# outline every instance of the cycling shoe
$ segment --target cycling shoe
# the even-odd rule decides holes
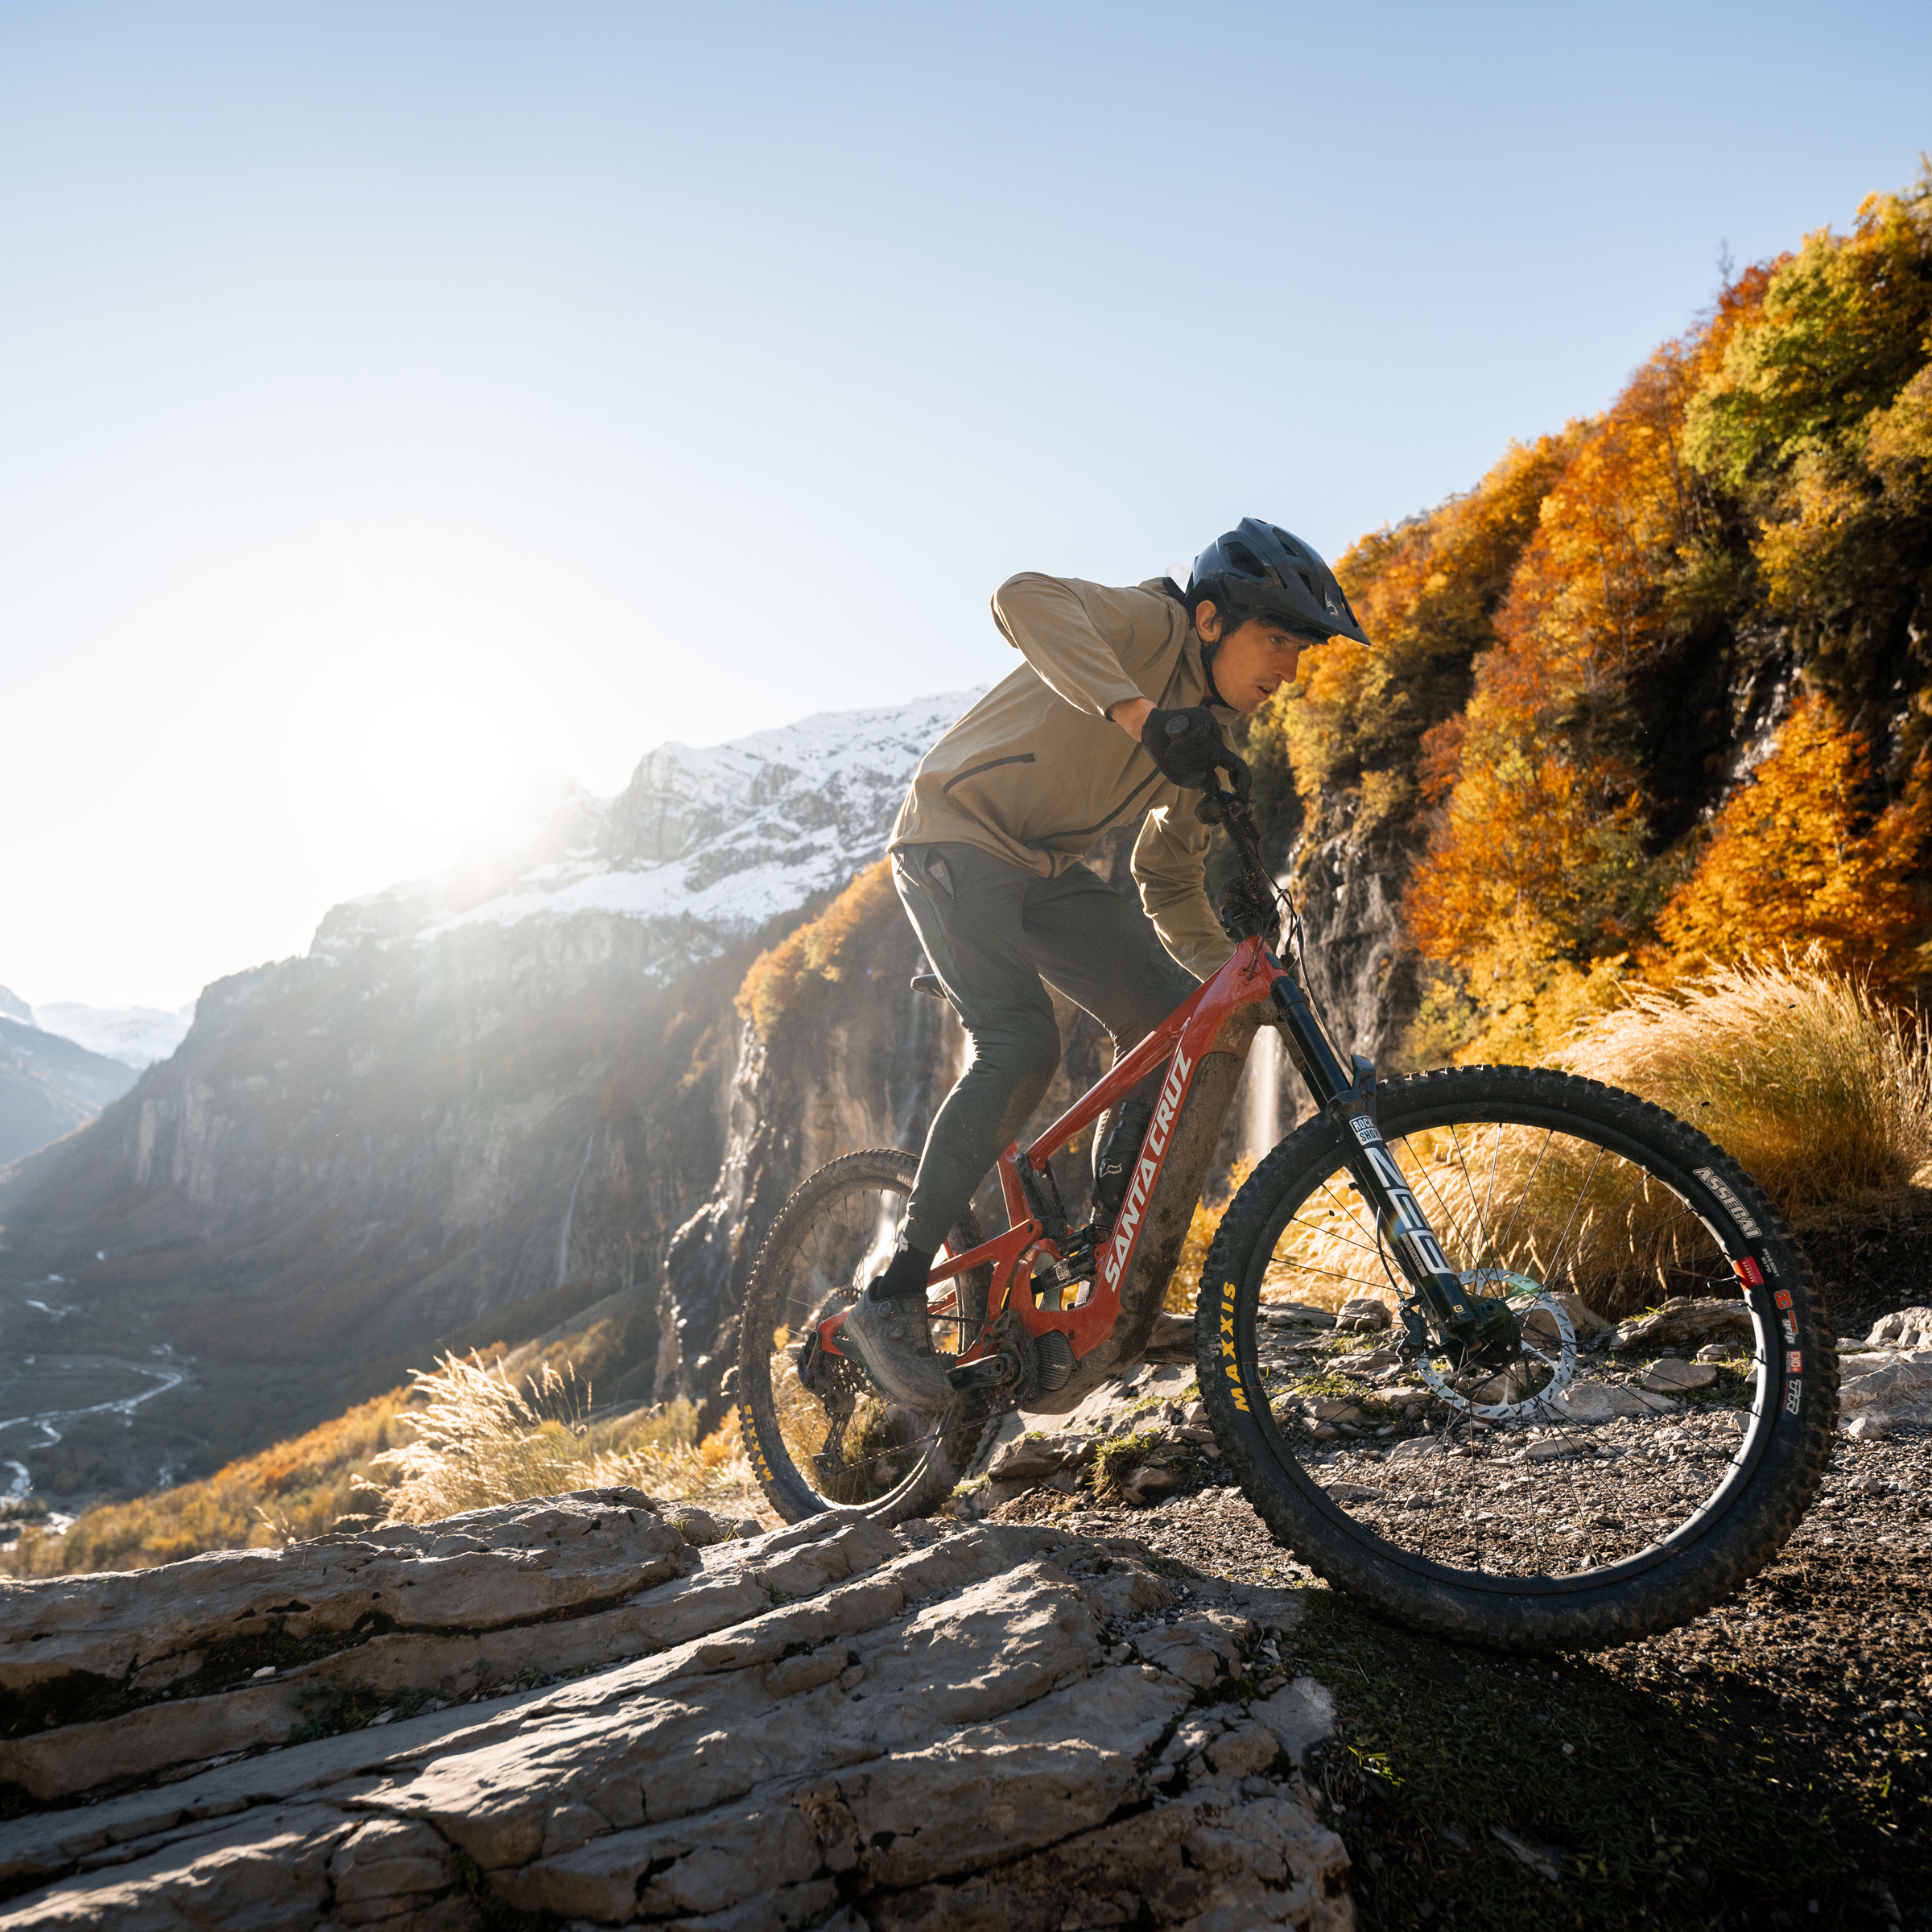
[[[943,1409],[954,1398],[943,1360],[933,1351],[923,1294],[875,1298],[869,1288],[850,1308],[836,1339],[840,1351],[853,1357],[888,1400],[931,1413]]]

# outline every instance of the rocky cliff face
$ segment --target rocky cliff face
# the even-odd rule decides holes
[[[13,1016],[0,1013],[0,1166],[10,1162],[82,1126],[134,1084],[134,1068]]]
[[[693,1307],[727,1293],[746,1230],[825,1150],[919,1136],[950,1060],[939,1013],[906,988],[917,957],[908,931],[886,985],[855,989],[810,1051],[759,1055],[730,1003],[750,960],[879,852],[912,766],[968,695],[820,719],[705,752],[663,747],[616,801],[565,797],[520,844],[330,913],[309,956],[221,980],[204,993],[189,1038],[89,1129],[24,1162],[0,1182],[0,1332],[19,1357],[60,1350],[190,1360],[190,1380],[137,1416],[73,1414],[27,1455],[43,1491],[147,1486],[163,1463],[180,1475],[323,1418],[449,1344],[522,1339],[613,1293],[633,1296],[620,1372],[597,1394],[645,1400],[659,1391],[656,1311],[667,1254],[679,1236]],[[708,1335],[666,1352],[664,1390],[684,1387],[716,1349]],[[15,1414],[52,1412],[31,1377],[7,1396]],[[57,1335],[31,1286],[63,1277]]]

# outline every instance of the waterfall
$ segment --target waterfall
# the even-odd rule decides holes
[[[561,1288],[567,1280],[570,1234],[578,1195],[594,1148],[599,1124],[593,1125],[569,1195],[558,1240],[556,1287]]]
[[[1264,1025],[1256,1031],[1245,1071],[1242,1099],[1241,1154],[1257,1163],[1274,1147],[1281,1135],[1280,1108],[1282,1038],[1277,1027]]]

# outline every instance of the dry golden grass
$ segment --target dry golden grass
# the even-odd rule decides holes
[[[88,1571],[140,1569],[206,1551],[266,1546],[325,1534],[344,1513],[381,1508],[376,1494],[387,1479],[377,1459],[401,1439],[407,1392],[397,1389],[303,1435],[221,1468],[209,1477],[122,1503],[104,1505],[82,1513],[64,1533],[28,1529],[9,1550],[0,1550],[0,1573],[24,1579]]]
[[[1638,993],[1621,1009],[1591,1019],[1554,1058],[1560,1067],[1651,1099],[1709,1135],[1753,1175],[1784,1212],[1812,1216],[1824,1207],[1877,1200],[1932,1179],[1932,1063],[1924,1032],[1872,996],[1865,985],[1813,959],[1717,970],[1670,990]],[[1479,1125],[1404,1136],[1393,1149],[1445,1249],[1459,1268],[1496,1269],[1577,1293],[1602,1315],[1624,1315],[1676,1293],[1707,1292],[1728,1282],[1729,1273],[1703,1224],[1670,1192],[1612,1155],[1539,1129]],[[1334,1307],[1352,1294],[1395,1300],[1361,1201],[1338,1182],[1306,1201],[1278,1242],[1263,1293]]]
[[[683,1402],[601,1422],[586,1420],[590,1390],[550,1363],[521,1381],[476,1355],[448,1358],[415,1377],[412,1389],[394,1391],[305,1435],[227,1466],[208,1479],[86,1512],[64,1532],[29,1527],[0,1557],[0,1574],[23,1579],[145,1567],[213,1550],[279,1546],[355,1524],[428,1521],[462,1511],[576,1488],[631,1486],[661,1500],[691,1501],[733,1518],[776,1521],[758,1490],[733,1417],[702,1441],[696,1439],[696,1410]]]
[[[1875,997],[1864,982],[1810,956],[1715,970],[1670,990],[1638,993],[1624,1009],[1598,1018],[1555,1057],[1563,1069],[1623,1088],[1662,1105],[1707,1134],[1742,1165],[1786,1214],[1932,1180],[1932,1054],[1925,1030]]]
[[[1622,1315],[1677,1294],[1707,1293],[1728,1282],[1731,1272],[1702,1222],[1671,1192],[1616,1156],[1542,1128],[1484,1124],[1402,1135],[1389,1145],[1453,1266],[1476,1273],[1484,1294],[1546,1286],[1575,1293],[1604,1315]],[[1263,1282],[1262,1297],[1301,1300],[1333,1310],[1356,1295],[1397,1302],[1368,1214],[1340,1177],[1306,1199],[1278,1241]]]
[[[379,1468],[395,1472],[385,1522],[430,1521],[473,1509],[576,1489],[624,1485],[715,1509],[737,1517],[768,1515],[737,1433],[735,1417],[701,1443],[693,1441],[695,1412],[683,1404],[601,1423],[588,1420],[590,1391],[548,1363],[539,1375],[519,1384],[497,1363],[452,1355],[415,1376],[412,1393],[420,1404],[405,1414],[413,1439],[376,1459]]]

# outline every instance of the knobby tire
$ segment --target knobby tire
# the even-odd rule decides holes
[[[1497,1564],[1444,1563],[1404,1542],[1426,1540],[1428,1503],[1377,1501],[1380,1525],[1331,1498],[1319,1478],[1324,1455],[1308,1414],[1282,1393],[1283,1369],[1263,1375],[1257,1336],[1264,1287],[1292,1292],[1305,1222],[1330,1231],[1331,1247],[1364,1272],[1383,1258],[1373,1228],[1352,1227],[1338,1128],[1319,1116],[1282,1141],[1250,1175],[1222,1220],[1203,1273],[1196,1327],[1199,1385],[1218,1441],[1251,1502],[1278,1540],[1329,1582],[1402,1624],[1445,1637],[1521,1652],[1603,1647],[1682,1624],[1736,1590],[1779,1551],[1819,1489],[1836,1420],[1835,1345],[1802,1257],[1763,1192],[1708,1139],[1662,1108],[1598,1083],[1542,1070],[1471,1067],[1390,1081],[1377,1088],[1379,1125],[1389,1148],[1505,1147],[1544,1146],[1595,1150],[1647,1203],[1678,1199],[1685,1238],[1705,1240],[1735,1274],[1690,1293],[1743,1292],[1754,1326],[1752,1406],[1708,1424],[1737,1432],[1740,1445],[1701,1509],[1648,1546],[1563,1572],[1510,1572],[1507,1542],[1492,1535]],[[1452,1192],[1468,1201],[1469,1246],[1505,1246],[1503,1188],[1477,1165],[1458,1181],[1449,1154],[1437,1154]],[[1507,1455],[1506,1431],[1467,1424],[1465,1444],[1439,1411],[1443,1457]],[[1637,1468],[1596,1461],[1579,1472],[1614,1501],[1619,1471],[1634,1484]],[[1617,1224],[1592,1203],[1588,1223],[1600,1251]],[[1501,1480],[1498,1489],[1534,1487],[1534,1470]],[[1612,1455],[1579,1435],[1578,1458]],[[1676,1461],[1675,1447],[1645,1451],[1651,1463]],[[1370,1466],[1385,1447],[1369,1441],[1360,1459]],[[1533,1170],[1519,1187],[1525,1201],[1536,1191]],[[1550,1289],[1587,1286],[1575,1279],[1547,1279]],[[1435,1221],[1426,1187],[1417,1196]]]
[[[943,1415],[918,1422],[927,1433],[910,1472],[876,1494],[860,1492],[828,1493],[795,1451],[778,1414],[782,1393],[796,1404],[800,1391],[774,1388],[774,1363],[782,1383],[785,1357],[793,1345],[788,1311],[796,1309],[801,1282],[811,1274],[808,1250],[857,1200],[910,1195],[918,1157],[902,1150],[878,1149],[846,1154],[817,1170],[789,1197],[762,1242],[748,1285],[741,1331],[738,1389],[742,1431],[757,1480],[780,1517],[792,1523],[831,1509],[855,1509],[887,1525],[930,1514],[944,1501],[968,1470],[995,1404],[989,1392],[972,1389],[957,1397]],[[971,1345],[984,1326],[990,1270],[983,1267],[957,1278],[957,1331],[943,1340],[955,1351]],[[980,1244],[976,1225],[969,1212],[952,1230],[948,1249],[956,1254]],[[830,1294],[863,1287],[847,1274],[818,1283]],[[774,1336],[782,1327],[788,1331],[786,1347],[774,1348]],[[846,1240],[837,1259],[848,1261],[851,1242]],[[886,1410],[906,1422],[912,1412]]]

